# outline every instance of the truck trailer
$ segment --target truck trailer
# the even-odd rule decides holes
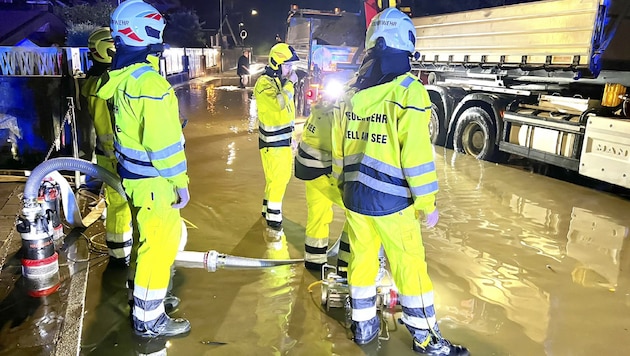
[[[630,84],[630,47],[625,40],[630,33],[630,0],[543,0],[526,3],[430,16],[411,17],[417,31],[416,50],[420,55],[411,67],[427,87],[432,103],[430,130],[432,143],[449,147],[480,159],[501,162],[513,155],[575,171],[582,175],[630,189],[630,101],[626,89]]]

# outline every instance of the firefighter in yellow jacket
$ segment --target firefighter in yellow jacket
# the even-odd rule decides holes
[[[327,261],[327,253],[329,238],[329,226],[333,218],[333,204],[343,209],[343,202],[337,186],[336,180],[332,175],[332,163],[331,130],[333,119],[333,105],[326,102],[320,102],[312,107],[311,113],[305,122],[295,161],[295,177],[304,181],[306,186],[307,216],[305,244],[305,268],[315,271],[321,271],[323,266]],[[337,264],[337,271],[340,276],[346,277],[350,248],[347,235],[347,222],[342,231]]]
[[[376,291],[374,283],[378,270],[377,255],[382,242],[390,263],[402,307],[402,321],[412,334],[414,351],[423,355],[439,356],[470,355],[465,347],[452,344],[441,336],[436,319],[432,283],[428,275],[418,216],[423,213],[430,228],[439,221],[435,198],[438,188],[437,177],[428,129],[431,105],[427,91],[415,76],[410,74],[410,57],[415,50],[416,30],[410,19],[396,8],[390,8],[378,14],[372,21],[366,35],[366,56],[359,70],[357,81],[340,104],[333,127],[333,173],[338,175],[349,226],[349,236],[352,253],[349,264],[348,279],[350,287],[354,339],[357,344],[368,344],[378,337],[381,323],[376,314]]]
[[[106,101],[95,95],[101,83],[101,76],[109,70],[115,51],[114,42],[108,27],[101,27],[93,31],[88,38],[89,55],[93,63],[92,67],[88,70],[86,80],[81,90],[82,95],[86,98],[88,110],[93,120],[96,136],[96,145],[95,152],[98,165],[116,174],[116,158],[114,154],[114,142],[110,112]],[[105,226],[106,234],[106,242],[110,258],[110,265],[124,266],[128,265],[132,247],[131,215],[127,200],[106,184],[104,189],[107,208],[106,222]]]
[[[152,6],[139,0],[129,0],[120,4],[111,16],[111,28],[116,47],[116,53],[108,77],[96,95],[113,103],[114,135],[114,148],[118,163],[118,171],[131,206],[134,229],[134,245],[131,267],[135,268],[132,314],[135,333],[143,337],[172,336],[188,333],[191,324],[186,319],[172,319],[165,312],[164,302],[171,275],[171,270],[181,237],[181,219],[179,210],[189,202],[187,167],[181,126],[178,111],[178,101],[171,86],[156,69],[158,55],[163,50],[162,36],[165,25],[162,15]]]
[[[254,89],[259,125],[259,147],[266,183],[262,207],[262,215],[266,221],[268,234],[274,239],[280,239],[282,235],[282,201],[293,170],[292,138],[294,127],[295,112],[294,99],[294,84],[297,80],[297,76],[292,68],[292,62],[297,61],[298,57],[292,47],[284,43],[278,43],[272,47],[269,53],[269,62],[260,78],[256,82]]]

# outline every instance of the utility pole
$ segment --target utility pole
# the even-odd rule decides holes
[[[219,33],[221,37],[221,41],[222,41],[222,37],[223,35],[222,30],[223,20],[224,22],[223,15],[223,8],[222,3],[223,5],[223,0],[220,0],[220,20]]]

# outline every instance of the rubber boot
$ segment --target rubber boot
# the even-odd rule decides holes
[[[136,335],[144,338],[167,337],[182,336],[190,332],[191,328],[190,322],[188,320],[181,318],[174,319],[167,316],[165,323],[160,326],[155,330],[147,330],[143,331],[135,330],[134,331]]]
[[[443,338],[437,339],[430,337],[429,343],[424,346],[421,345],[427,341],[422,343],[416,339],[414,339],[413,346],[413,350],[417,353],[421,355],[436,356],[469,356],[470,354],[468,350],[464,347],[459,345],[454,345],[449,341]]]
[[[354,342],[359,345],[364,345],[369,343],[377,339],[380,333],[380,319],[375,315],[372,319],[365,321],[359,321],[361,322],[353,321],[352,324],[351,329],[354,335]]]

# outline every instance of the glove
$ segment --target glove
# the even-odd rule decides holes
[[[428,214],[425,214],[425,224],[428,228],[432,228],[437,225],[439,219],[439,215],[437,207],[434,211]]]
[[[177,202],[172,205],[173,208],[177,209],[181,209],[185,207],[188,203],[190,199],[190,195],[187,187],[185,188],[177,188]]]
[[[296,83],[298,81],[298,77],[295,71],[291,71],[291,72],[287,78],[287,79],[293,83]]]

